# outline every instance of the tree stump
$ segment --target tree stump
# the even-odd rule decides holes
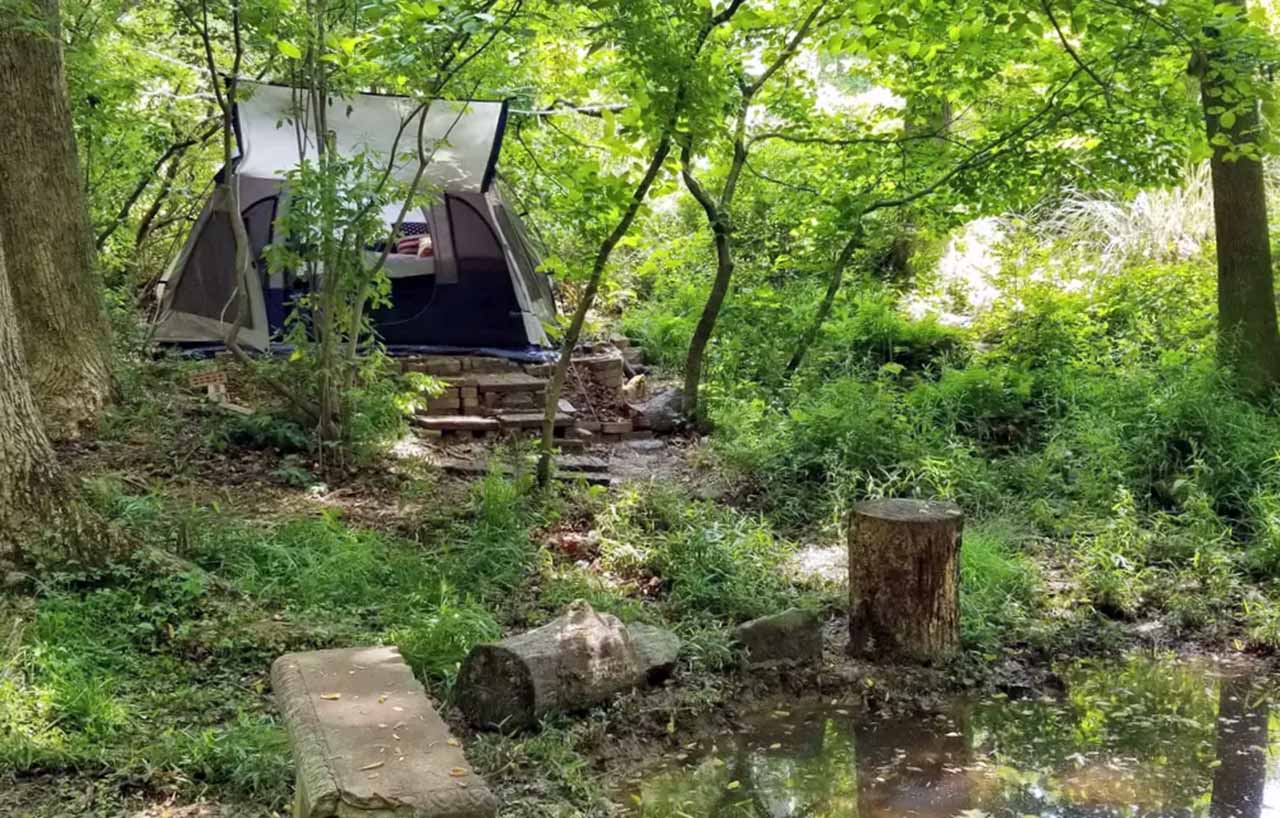
[[[459,707],[475,727],[515,731],[535,726],[548,713],[587,708],[633,688],[657,681],[674,666],[680,640],[667,630],[643,625],[625,626],[613,615],[597,613],[587,602],[577,601],[561,616],[546,625],[495,643],[476,645],[462,663],[457,684]]]
[[[963,512],[957,505],[946,502],[891,499],[859,503],[854,507],[849,529],[850,654],[922,661],[941,658],[957,650],[959,642],[958,579]]]

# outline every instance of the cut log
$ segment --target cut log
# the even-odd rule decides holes
[[[920,661],[942,658],[956,651],[959,644],[958,581],[963,511],[956,505],[945,502],[889,499],[859,503],[854,508],[849,528],[850,654]]]
[[[671,632],[646,626],[625,627],[615,616],[596,612],[586,601],[576,601],[562,616],[543,626],[498,642],[475,646],[462,663],[457,684],[459,706],[470,722],[480,728],[513,732],[535,726],[542,717],[555,712],[583,709],[606,701],[616,695],[658,679],[673,666],[679,642]]]

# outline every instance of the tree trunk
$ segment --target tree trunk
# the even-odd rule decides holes
[[[29,386],[26,363],[7,275],[2,241],[0,243],[0,558],[12,555],[21,561],[23,547],[22,534],[44,517],[55,493],[49,489],[57,484],[55,457],[45,432]]]
[[[951,104],[946,100],[909,94],[904,115],[903,165],[908,176],[919,175],[921,166],[929,167],[933,158],[945,157],[948,145],[946,131],[952,120]],[[912,269],[912,258],[921,248],[920,231],[914,208],[906,205],[899,217],[898,231],[891,244],[885,266],[889,275],[905,282],[917,271]]]
[[[812,345],[816,340],[833,306],[842,284],[844,273],[855,251],[862,246],[862,230],[857,227],[853,236],[847,241],[835,262],[827,289],[811,322],[802,335],[786,367],[785,372],[788,378],[799,369]]]
[[[963,522],[962,510],[952,503],[910,500],[880,500],[860,503],[853,510],[848,539],[850,602],[850,654],[922,661],[943,658],[959,649],[958,560]]]
[[[1262,811],[1267,774],[1267,758],[1269,711],[1266,697],[1244,677],[1222,679],[1219,690],[1216,754],[1218,765],[1214,772],[1209,815],[1213,818],[1259,818]]]
[[[699,416],[699,394],[706,348],[714,331],[721,309],[729,291],[735,266],[732,251],[732,241],[729,209],[736,186],[736,181],[747,158],[745,143],[745,121],[750,102],[748,98],[743,100],[734,146],[734,156],[723,193],[718,203],[705,191],[692,172],[690,146],[686,145],[682,152],[682,176],[690,192],[703,208],[713,235],[713,242],[717,261],[716,274],[707,300],[691,338],[686,358],[683,391],[683,412],[696,422]]]
[[[702,375],[705,352],[729,289],[735,265],[732,257],[731,242],[728,228],[717,221],[713,227],[717,262],[716,273],[709,296],[691,339],[686,359],[684,385],[684,411],[692,418],[697,418],[700,412],[699,391]]]
[[[553,461],[555,420],[559,412],[559,402],[572,360],[573,351],[577,344],[587,315],[593,303],[613,250],[629,230],[652,186],[656,180],[670,151],[672,137],[666,133],[660,140],[644,174],[619,222],[603,242],[596,256],[588,283],[581,296],[561,345],[560,353],[547,388],[540,444],[540,454],[537,466],[537,481],[540,486],[549,485]]]
[[[32,391],[50,435],[69,438],[94,421],[110,394],[109,344],[100,282],[95,268],[94,240],[79,168],[61,58],[57,0],[35,0],[31,5],[41,17],[36,21],[15,20],[15,11],[0,12],[0,122],[4,123],[4,150],[0,151],[0,229],[10,272],[10,280]]]
[[[463,662],[457,684],[459,706],[472,724],[482,728],[515,731],[535,726],[540,718],[554,712],[583,709],[658,678],[673,667],[680,642],[672,633],[644,625],[624,626],[614,615],[596,613],[588,603],[577,601],[562,616],[543,626],[496,643],[475,646]]]
[[[1260,124],[1256,98],[1239,99],[1240,89],[1229,78],[1252,68],[1234,63],[1231,53],[1222,51],[1208,55],[1200,82],[1209,144],[1214,148],[1211,160],[1218,270],[1219,343],[1222,360],[1236,372],[1247,392],[1260,393],[1280,384],[1280,345],[1270,247],[1263,167],[1257,146]],[[1245,15],[1246,0],[1228,0]],[[1234,121],[1223,120],[1228,114]]]

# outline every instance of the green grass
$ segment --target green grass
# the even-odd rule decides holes
[[[266,673],[273,658],[289,650],[367,643],[399,643],[409,664],[426,680],[446,694],[461,659],[474,643],[502,635],[492,604],[527,578],[534,562],[527,488],[493,476],[474,485],[470,501],[444,522],[435,541],[416,542],[349,525],[333,514],[288,518],[269,524],[239,520],[222,508],[185,508],[158,496],[130,497],[112,479],[95,479],[88,488],[98,508],[139,541],[189,560],[189,571],[140,547],[132,558],[89,571],[50,573],[17,621],[22,623],[0,655],[0,772],[98,770],[196,789],[213,786],[223,799],[244,799],[275,808],[285,803],[292,778],[287,743],[267,692]]]
[[[1004,642],[1017,639],[1036,615],[1040,594],[1040,580],[1033,564],[1021,552],[1015,527],[998,520],[969,526],[964,534],[961,552],[961,567],[960,602],[962,639],[967,647],[989,649]]]

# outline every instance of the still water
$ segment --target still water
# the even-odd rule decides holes
[[[835,705],[776,702],[744,721],[742,730],[681,752],[623,794],[624,807],[639,818],[1023,818],[1027,816],[1090,818],[1169,816],[1180,818],[1280,818],[1280,723],[1272,724],[1277,684],[1205,663],[1135,658],[1116,663],[1085,662],[1058,669],[1065,689],[1053,698],[954,700],[941,713],[907,718],[879,718]]]

